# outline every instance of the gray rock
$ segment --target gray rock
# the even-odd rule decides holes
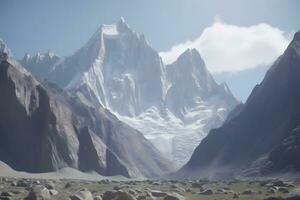
[[[236,193],[234,193],[233,197],[234,199],[238,199],[239,197],[240,196]]]
[[[55,184],[52,182],[47,182],[45,185],[46,188],[50,190],[51,189],[55,189]]]
[[[250,195],[255,193],[253,190],[249,189],[246,190],[241,193],[244,195]]]
[[[187,188],[186,191],[187,192],[192,192],[192,189],[191,188]]]
[[[12,187],[16,187],[17,185],[17,181],[12,181],[11,184]]]
[[[104,192],[103,196],[103,200],[110,200],[114,199],[117,195],[117,191],[108,191]]]
[[[14,194],[15,193],[9,192],[2,192],[0,196],[5,197],[12,197]]]
[[[19,180],[18,182],[17,180],[16,186],[19,187],[29,187],[31,184],[28,182],[24,180]]]
[[[155,197],[166,197],[164,196],[168,195],[168,193],[156,190],[152,190],[151,193],[152,196]]]
[[[0,196],[0,200],[12,200],[12,197],[2,196]]]
[[[128,192],[130,193],[128,194],[135,195],[136,195],[136,191],[132,190],[131,188]]]
[[[207,189],[201,192],[199,193],[202,195],[212,195],[214,193],[212,189]]]
[[[96,196],[95,195],[94,200],[102,200],[102,197],[98,195],[99,196]]]
[[[65,184],[65,188],[69,188],[72,187],[72,183],[69,182]]]
[[[71,195],[70,198],[72,200],[93,200],[93,197],[91,192],[85,188],[84,188]]]
[[[195,182],[191,184],[192,188],[201,188],[203,185],[203,183],[199,183]]]
[[[263,200],[283,200],[283,198],[281,197],[268,197]]]
[[[115,196],[114,200],[136,200],[136,198],[132,195],[126,192],[120,191],[119,190],[116,194],[116,198]]]
[[[51,199],[50,193],[48,189],[41,185],[37,185],[37,186],[32,187],[28,195],[25,199],[26,200],[42,200]]]
[[[129,186],[127,185],[117,185],[116,187],[115,185],[113,189],[116,190],[121,190],[125,188],[129,188]]]
[[[185,197],[176,193],[172,193],[168,194],[168,195],[164,197],[164,200],[185,200]]]
[[[147,197],[143,195],[141,195],[137,197],[137,200],[145,200]],[[150,197],[149,197],[149,198],[153,199]]]
[[[285,200],[299,200],[300,198],[300,188],[296,189],[292,191],[286,196]]]
[[[282,192],[283,193],[289,193],[289,189],[288,189],[284,187],[279,187],[278,191]]]
[[[42,184],[41,183],[39,180],[35,180],[34,182],[33,180],[33,184],[38,185]]]
[[[273,186],[281,187],[285,186],[285,183],[283,181],[279,180],[277,182],[276,180],[273,184]]]
[[[49,189],[50,195],[57,195],[58,193],[58,191],[54,189],[50,189],[50,191]]]
[[[276,189],[272,188],[271,188],[266,192],[270,194],[274,194],[278,191]]]

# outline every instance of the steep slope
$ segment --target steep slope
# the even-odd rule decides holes
[[[71,91],[79,91],[91,102],[99,107],[103,106],[115,114],[120,119],[141,132],[163,153],[177,164],[182,165],[187,161],[196,146],[211,128],[219,127],[225,119],[229,111],[238,103],[225,84],[218,85],[208,71],[202,59],[196,50],[188,50],[173,64],[165,66],[157,52],[153,50],[143,36],[136,33],[122,19],[113,25],[102,25],[85,45],[73,54],[52,67],[51,73],[43,77]]]
[[[77,88],[83,85],[87,85],[95,95],[101,104],[120,114],[130,116],[135,116],[139,114],[144,110],[154,105],[160,108],[164,94],[163,75],[164,71],[162,62],[158,54],[149,46],[144,37],[132,31],[122,19],[114,25],[102,25],[83,48],[79,49],[74,55],[66,58],[64,62],[56,66],[52,74],[48,78],[49,80],[59,84],[63,87]]]
[[[0,67],[0,87],[1,94],[0,113],[1,160],[18,170],[23,170],[31,172],[41,172],[53,170],[66,166],[76,166],[77,155],[74,151],[79,142],[76,138],[77,133],[72,123],[71,111],[63,109],[61,103],[57,107],[54,100],[49,97],[45,89],[27,72],[15,63],[15,67],[9,63],[3,60]],[[56,121],[57,115],[61,114],[57,111],[62,108],[63,110],[62,114],[65,120]],[[57,127],[64,127],[60,132]],[[54,107],[50,108],[51,104]]]
[[[300,151],[300,126],[296,128],[286,137],[282,143],[273,150],[271,152],[262,163],[261,161],[258,166],[256,166],[258,169],[258,174],[264,175],[268,175],[276,173],[277,174],[291,173],[298,172],[299,174],[300,168],[300,159],[298,159]]]
[[[269,154],[274,149],[281,145],[287,147],[284,139],[289,140],[288,136],[300,123],[300,81],[299,77],[300,69],[300,32],[298,32],[282,56],[280,56],[267,73],[262,83],[254,88],[246,103],[222,127],[212,130],[209,134],[200,144],[194,152],[190,160],[177,174],[181,177],[196,176],[207,176],[219,173],[233,173],[234,171],[249,167],[250,164]],[[270,156],[269,159],[275,161],[274,155],[281,151],[276,149]],[[280,154],[277,158],[284,155],[286,154]],[[295,156],[294,159],[299,160]],[[279,149],[284,149],[280,146]],[[283,164],[288,165],[288,162]]]
[[[73,95],[60,89],[53,85],[46,82],[39,82],[19,64],[10,58],[8,61],[2,61],[0,67],[0,89],[1,93],[0,108],[0,160],[5,162],[15,169],[30,172],[44,172],[53,171],[65,167],[72,167],[84,171],[95,171],[103,175],[116,175],[118,174],[130,177],[144,176],[149,177],[161,176],[162,174],[171,170],[171,165],[140,133],[120,121],[107,110],[100,107],[96,108],[79,94]]]

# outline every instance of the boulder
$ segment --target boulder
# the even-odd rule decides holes
[[[169,195],[165,192],[164,192],[156,190],[152,190],[151,193],[152,196],[155,197],[166,197],[164,196]]]
[[[105,192],[104,192],[103,196],[103,200],[111,200],[115,198],[117,194],[116,195],[117,191],[107,191]]]
[[[14,194],[15,193],[9,192],[2,192],[0,196],[5,197],[12,197]]]
[[[46,188],[50,190],[51,189],[55,189],[55,184],[52,182],[47,182],[45,185]]]
[[[95,195],[94,200],[102,200],[102,197],[98,195],[99,196],[96,196]]]
[[[185,197],[176,193],[170,193],[172,194],[168,194],[168,195],[164,197],[164,200],[185,200]]]
[[[238,199],[239,197],[240,196],[236,193],[233,194],[233,199]]]
[[[26,196],[25,200],[44,200],[49,199],[51,198],[50,193],[48,189],[41,185],[37,185],[31,188],[29,193],[27,197]]]
[[[71,195],[70,198],[72,200],[93,200],[93,197],[91,192],[85,188],[84,188]]]
[[[244,195],[250,195],[255,193],[253,190],[249,189],[246,190],[241,193]]]
[[[201,192],[199,193],[202,195],[212,195],[214,193],[212,189],[207,189]]]
[[[285,183],[283,181],[279,180],[277,182],[276,180],[273,184],[273,186],[281,187],[285,186]]]
[[[24,188],[29,187],[30,187],[31,183],[27,182],[29,181],[23,180],[19,180],[18,182],[17,180],[16,186],[19,187],[26,187]]]
[[[58,191],[53,189],[51,189],[49,191],[51,196],[52,195],[57,195],[58,193]]]
[[[136,198],[132,195],[126,192],[120,191],[119,190],[116,194],[116,197],[112,200],[136,200]]]
[[[292,191],[286,196],[285,200],[300,200],[300,189],[298,189],[300,188],[296,189]]]
[[[268,197],[263,200],[283,200],[283,198],[281,197]]]
[[[289,189],[288,189],[284,187],[279,187],[278,191],[282,192],[283,193],[289,193]]]

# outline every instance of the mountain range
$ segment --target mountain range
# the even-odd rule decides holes
[[[137,33],[131,29],[122,17],[117,23],[110,25],[101,25],[86,44],[72,55],[61,58],[52,53],[42,53],[32,56],[26,54],[20,63],[35,75],[40,76],[66,90],[76,93],[80,93],[97,107],[104,107],[114,114],[122,121],[141,132],[149,140],[167,157],[171,159],[177,166],[182,166],[190,157],[194,149],[212,128],[219,127],[224,121],[229,112],[239,103],[230,91],[226,84],[217,84],[212,76],[208,71],[205,64],[198,51],[194,49],[187,49],[173,64],[165,65],[157,52],[149,44],[143,35]]]
[[[0,60],[0,89],[1,93],[0,106],[0,159],[15,170],[36,173],[54,171],[66,167],[71,167],[86,172],[93,171],[105,176],[120,175],[127,177],[159,177],[173,169],[171,162],[162,155],[141,133],[122,122],[108,110],[102,107],[96,107],[79,92],[74,93],[63,90],[51,83],[35,77],[16,61],[12,58]]]
[[[122,18],[116,23],[111,25],[101,25],[86,44],[72,55],[62,58],[50,52],[33,55],[26,54],[20,61],[16,61],[4,42],[0,39],[0,159],[15,170],[35,173],[54,171],[66,167],[74,168],[84,172],[93,171],[105,176],[120,175],[128,177],[161,177],[167,174],[176,178],[214,178],[270,176],[300,172],[300,163],[298,157],[300,145],[300,78],[300,32],[296,33],[292,41],[283,54],[273,63],[260,84],[256,85],[244,105],[238,102],[226,84],[218,84],[208,70],[199,52],[195,49],[188,49],[178,57],[176,61],[167,65],[163,63],[159,53],[152,48],[143,35],[135,33]],[[172,171],[181,166],[178,171]]]

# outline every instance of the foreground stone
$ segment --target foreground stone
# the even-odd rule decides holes
[[[103,200],[136,200],[136,198],[132,195],[126,192],[122,191],[106,191],[103,195]]]
[[[164,197],[164,200],[185,200],[185,197],[176,193],[170,193],[172,194],[168,194],[168,195]]]
[[[93,197],[90,191],[84,188],[72,195],[70,197],[71,200],[93,200]]]
[[[165,192],[164,192],[156,190],[153,190],[150,192],[153,197],[166,197],[164,196],[169,195]]]
[[[51,198],[50,193],[48,189],[41,185],[37,185],[32,188],[31,189],[28,195],[25,199],[26,200],[44,200],[49,199]]]
[[[212,195],[214,193],[212,189],[207,189],[201,192],[199,193],[202,195]]]

